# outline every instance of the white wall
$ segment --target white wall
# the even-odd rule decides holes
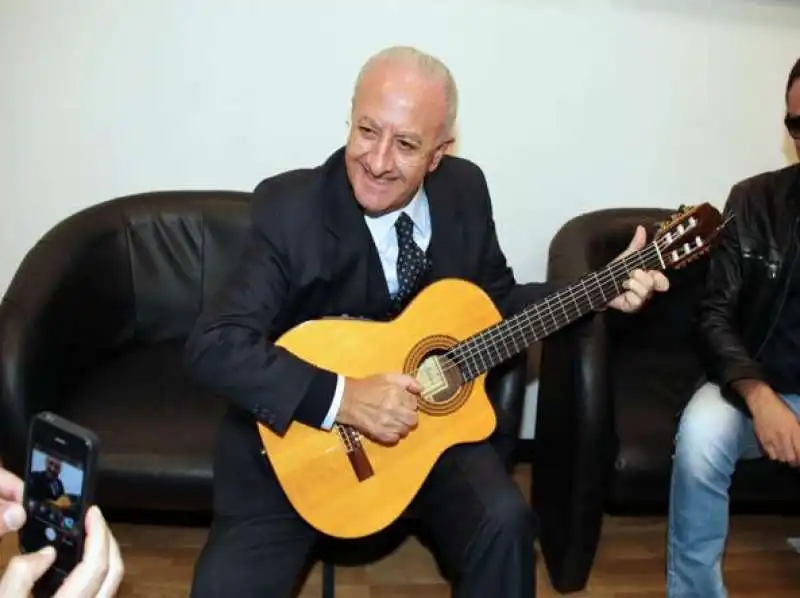
[[[344,141],[352,81],[362,61],[378,48],[397,43],[417,45],[442,57],[453,69],[461,90],[460,153],[480,163],[489,178],[501,240],[521,280],[543,278],[548,242],[561,223],[583,211],[612,206],[668,206],[709,200],[720,207],[732,182],[755,172],[784,165],[783,90],[789,67],[800,54],[800,6],[788,0],[482,0],[360,0],[271,2],[267,0],[140,0],[136,2],[0,0],[0,292],[4,291],[25,251],[52,225],[75,210],[117,195],[162,188],[252,188],[261,178],[282,169],[317,164]],[[530,401],[524,437],[533,435],[533,405]]]

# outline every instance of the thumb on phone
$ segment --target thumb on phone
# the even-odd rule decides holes
[[[17,598],[21,596],[28,596],[31,592],[36,581],[43,576],[55,560],[56,552],[52,546],[48,546],[36,552],[16,556],[11,559],[0,582],[0,598]]]
[[[0,537],[10,532],[18,531],[26,521],[26,514],[24,508],[20,504],[12,502],[7,502],[0,500]]]

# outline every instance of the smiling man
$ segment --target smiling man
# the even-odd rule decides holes
[[[187,343],[187,360],[196,379],[231,402],[219,430],[214,463],[214,519],[208,540],[197,563],[192,598],[289,598],[317,536],[292,508],[262,452],[256,421],[281,434],[293,420],[328,431],[335,422],[352,425],[377,442],[393,444],[412,432],[417,420],[417,381],[396,371],[350,379],[312,365],[272,343],[286,330],[306,320],[345,314],[377,320],[394,318],[422,288],[433,281],[449,277],[467,279],[483,288],[505,315],[514,313],[552,290],[546,283],[517,284],[498,243],[486,181],[476,164],[449,155],[457,109],[457,89],[448,69],[439,61],[412,48],[388,48],[368,61],[358,77],[352,102],[351,128],[347,144],[319,167],[291,171],[264,180],[254,192],[251,235],[242,259],[213,304],[208,306]],[[533,514],[493,446],[486,442],[454,447],[441,456],[409,509],[432,541],[458,598],[530,598],[535,595],[534,539],[536,527]],[[662,273],[635,271],[609,306],[627,312],[637,310],[655,289],[665,291],[669,285]],[[639,228],[628,250],[644,246],[644,228]],[[327,495],[324,478],[317,481],[321,500]]]

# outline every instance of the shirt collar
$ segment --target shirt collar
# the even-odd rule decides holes
[[[402,212],[405,212],[413,221],[415,230],[424,235],[428,234],[430,227],[430,217],[428,207],[428,199],[423,187],[420,188],[413,198],[404,208],[376,217],[366,216],[367,223],[377,241],[382,245],[388,240],[394,237],[395,233],[394,228],[395,223]]]

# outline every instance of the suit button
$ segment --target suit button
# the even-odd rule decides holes
[[[252,409],[252,413],[259,419],[263,420],[267,420],[272,418],[271,412],[267,409],[260,406],[257,406]]]

